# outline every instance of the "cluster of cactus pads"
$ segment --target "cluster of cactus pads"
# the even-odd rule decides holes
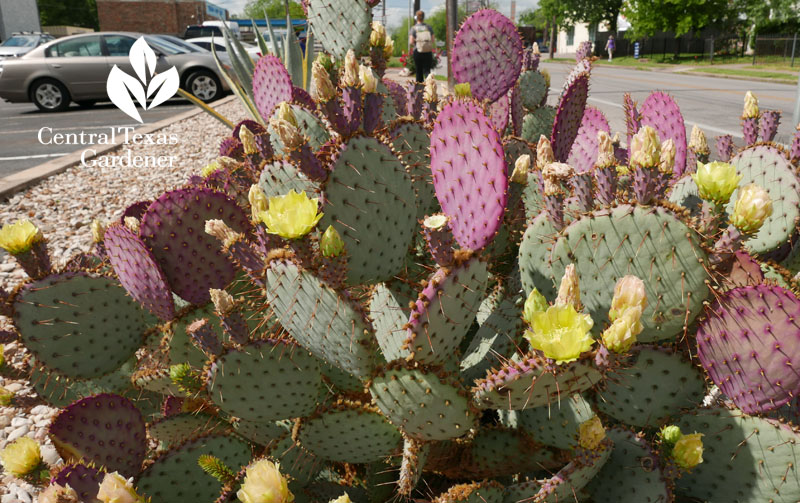
[[[55,271],[47,255],[45,238],[28,222],[6,227],[0,240],[31,276],[12,292],[3,292],[3,308],[30,354],[31,381],[42,398],[61,408],[48,433],[66,464],[50,468],[46,501],[259,502],[387,502],[402,498],[422,502],[800,502],[798,402],[800,379],[800,302],[792,276],[800,270],[798,239],[800,135],[789,150],[772,142],[779,118],[749,96],[743,117],[744,146],[725,136],[716,141],[720,162],[710,163],[707,141],[699,129],[688,140],[679,107],[669,95],[655,92],[639,105],[626,95],[627,142],[612,136],[603,113],[586,105],[592,61],[582,58],[567,79],[556,107],[546,106],[549,78],[538,69],[538,50],[524,52],[513,23],[494,10],[479,11],[465,21],[453,43],[454,74],[469,90],[443,97],[433,81],[407,88],[381,78],[386,40],[364,0],[309,0],[305,5],[314,32],[329,54],[303,62],[289,44],[281,57],[265,54],[250,70],[239,60],[229,78],[253,119],[241,122],[220,145],[220,157],[177,189],[130,207],[115,222],[93,225],[96,248]],[[0,456],[7,470],[30,477],[36,463],[14,463],[26,446],[11,445]]]

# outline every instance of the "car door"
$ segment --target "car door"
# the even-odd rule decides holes
[[[95,99],[102,98],[105,94],[105,85],[108,74],[106,58],[102,50],[100,35],[86,35],[65,40],[49,47],[45,53],[48,68],[52,75],[68,88],[73,99]]]

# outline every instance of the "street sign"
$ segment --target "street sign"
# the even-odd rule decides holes
[[[639,42],[635,42],[634,45],[634,57],[635,59],[639,59],[640,53],[640,46]]]

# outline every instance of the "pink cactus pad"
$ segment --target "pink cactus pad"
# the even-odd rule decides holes
[[[510,100],[509,93],[506,93],[496,101],[489,105],[488,110],[491,122],[494,126],[496,130],[502,134],[508,125],[509,119],[509,115]]]
[[[294,88],[289,73],[279,58],[272,55],[265,55],[259,59],[255,66],[253,77],[253,94],[256,107],[260,115],[266,120],[272,117],[274,109],[282,102],[292,101]]]
[[[556,162],[567,162],[573,144],[578,134],[583,117],[589,90],[589,72],[591,68],[586,59],[576,66],[568,77],[560,98],[556,113],[550,138]]]
[[[607,119],[601,111],[593,107],[586,107],[577,136],[572,146],[567,163],[574,168],[577,173],[589,172],[597,160],[598,148],[597,132],[602,131],[610,133],[610,128]]]
[[[687,148],[686,131],[683,117],[677,104],[670,95],[663,92],[652,92],[642,104],[640,109],[641,125],[647,125],[653,127],[657,133],[659,140],[663,142],[669,139],[673,139],[676,149],[675,163],[673,168],[674,179],[679,178],[685,171],[687,164]]]

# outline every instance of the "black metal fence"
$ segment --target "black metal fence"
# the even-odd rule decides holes
[[[798,33],[788,35],[761,35],[756,37],[753,44],[753,65],[775,63],[793,66],[797,63],[800,67],[800,42],[798,42]]]

